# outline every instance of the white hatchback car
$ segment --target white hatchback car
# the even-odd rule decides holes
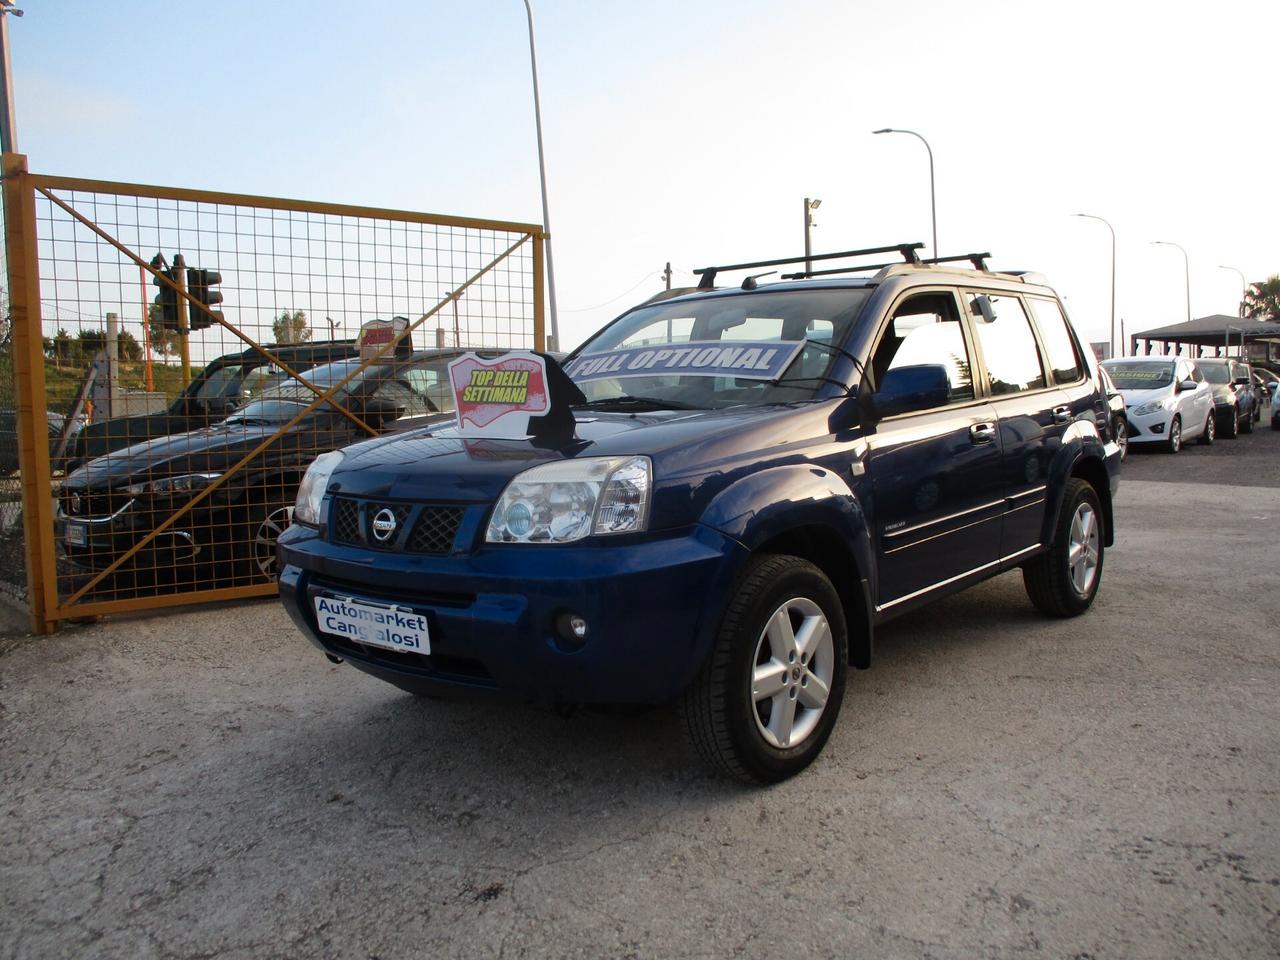
[[[1170,453],[1177,453],[1184,441],[1199,437],[1202,443],[1211,444],[1216,436],[1212,390],[1193,360],[1181,357],[1145,356],[1109,360],[1102,363],[1124,399],[1131,444],[1157,443]]]

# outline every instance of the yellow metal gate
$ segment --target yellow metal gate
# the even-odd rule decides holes
[[[46,632],[65,619],[274,593],[274,535],[287,524],[300,478],[313,457],[363,438],[431,423],[451,410],[443,366],[462,348],[543,349],[542,227],[535,225],[37,175],[27,172],[25,156],[3,158],[12,337],[28,597],[35,631]]]

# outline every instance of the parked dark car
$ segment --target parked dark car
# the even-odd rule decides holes
[[[167,410],[154,414],[112,418],[87,425],[78,432],[66,450],[64,468],[68,474],[91,459],[113,451],[168,435],[188,432],[222,420],[258,390],[287,375],[259,351],[252,349],[219,357],[198,373]],[[302,373],[314,366],[354,357],[359,353],[354,340],[313,342],[295,345],[270,344],[267,348],[295,371]]]
[[[1126,416],[1124,398],[1115,385],[1105,367],[1098,365],[1098,371],[1109,412],[1110,438],[1119,446],[1121,463],[1127,458],[1128,448],[1128,426]]]
[[[1217,359],[1206,358],[1195,361],[1213,390],[1213,400],[1219,435],[1228,438],[1234,438],[1241,432],[1252,432],[1254,422],[1259,418],[1260,413],[1251,370],[1248,364],[1235,359],[1223,358]]]
[[[1112,499],[1120,451],[1104,438],[1109,406],[1053,289],[1018,275],[954,270],[908,262],[883,269],[871,279],[814,279],[707,290],[633,308],[566,359],[572,435],[521,440],[469,440],[452,424],[359,443],[316,460],[302,484],[292,527],[280,538],[280,596],[297,624],[322,652],[412,692],[499,691],[558,704],[682,702],[691,738],[711,764],[746,781],[777,781],[802,769],[821,751],[843,702],[846,664],[868,667],[877,624],[1004,571],[1021,567],[1032,603],[1053,617],[1083,614],[1096,596],[1112,531]]]
[[[0,476],[11,474],[19,469],[19,458],[16,410],[0,410]],[[65,421],[62,415],[47,411],[45,417],[50,456],[54,455]]]
[[[287,380],[263,392],[216,425],[139,444],[93,460],[67,477],[59,492],[59,535],[67,560],[83,573],[101,570],[116,560],[267,439],[276,435],[315,398],[315,393],[296,380]],[[316,455],[345,445],[367,433],[328,401],[291,426],[215,492],[125,563],[124,571],[103,584],[107,594],[177,582],[196,582],[220,586],[267,581],[275,575],[275,537],[288,525],[301,476]],[[378,431],[410,429],[452,410],[452,395],[446,385],[445,366],[458,352],[434,350],[362,369],[334,399]],[[321,389],[336,384],[362,365],[358,358],[311,368],[306,379]]]

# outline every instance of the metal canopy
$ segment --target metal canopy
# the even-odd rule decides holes
[[[1134,333],[1130,335],[1130,342],[1134,345],[1143,340],[1204,346],[1220,346],[1229,341],[1235,343],[1255,341],[1264,341],[1280,343],[1280,323],[1263,321],[1229,315],[1212,315],[1181,323]]]

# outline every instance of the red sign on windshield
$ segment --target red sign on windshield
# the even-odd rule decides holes
[[[454,395],[459,426],[466,436],[519,439],[529,436],[528,418],[546,414],[550,407],[545,360],[531,353],[510,353],[486,360],[470,352],[449,364],[449,374]]]

